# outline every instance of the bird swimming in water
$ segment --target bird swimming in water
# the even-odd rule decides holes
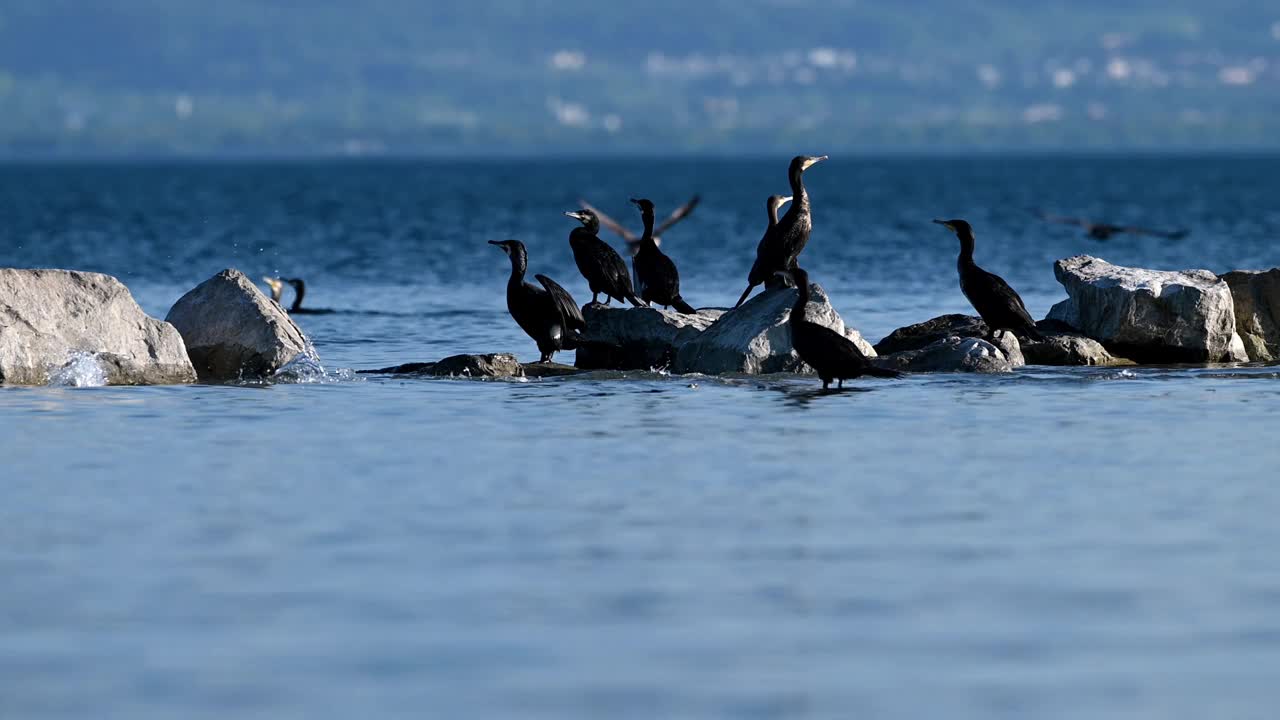
[[[987,325],[991,334],[1000,329],[1009,330],[1018,336],[1039,340],[1043,339],[1020,296],[1008,284],[1004,279],[977,266],[974,260],[975,236],[969,223],[961,219],[945,220],[934,219],[934,223],[942,225],[953,231],[960,240],[961,249],[957,262],[960,284],[963,293]]]
[[[643,304],[635,295],[630,275],[622,258],[614,249],[598,237],[600,223],[597,214],[590,210],[564,212],[564,215],[580,220],[581,226],[573,229],[568,237],[577,267],[588,283],[592,293],[592,304],[598,303],[598,294],[605,293],[605,306],[613,299],[630,302],[637,307]]]
[[[528,267],[526,247],[519,240],[488,241],[501,248],[510,258],[511,270],[506,292],[508,310],[517,323],[536,343],[541,354],[539,362],[549,362],[557,351],[576,348],[586,324],[577,303],[563,287],[545,275],[535,275],[542,288],[523,281]]]
[[[640,247],[640,236],[626,229],[618,222],[584,200],[579,200],[579,204],[584,210],[588,210],[596,214],[601,225],[623,238],[626,243],[630,257],[634,258]],[[661,236],[679,222],[688,217],[700,202],[700,195],[695,194],[692,198],[672,212],[664,221],[655,227],[653,238],[654,244],[660,247],[662,243]],[[634,288],[639,286],[639,279],[634,274],[633,268],[632,282]]]
[[[734,307],[740,306],[747,299],[754,287],[772,281],[778,271],[790,269],[796,266],[796,261],[808,241],[812,225],[809,198],[803,183],[802,174],[811,166],[827,159],[827,156],[795,156],[789,165],[788,176],[792,192],[792,203],[785,214],[768,230],[758,246],[757,255],[748,277],[748,286]]]
[[[836,380],[840,389],[845,379],[854,379],[865,376],[885,378],[896,378],[901,376],[900,372],[875,366],[850,339],[825,326],[805,320],[805,310],[810,298],[810,288],[807,271],[798,267],[788,270],[778,271],[778,275],[790,280],[798,290],[797,299],[791,310],[788,322],[791,334],[792,345],[800,359],[813,368],[822,380],[824,390],[828,390],[831,381]]]
[[[1035,213],[1044,221],[1053,223],[1073,225],[1078,226],[1085,230],[1087,236],[1095,240],[1104,241],[1109,239],[1115,235],[1124,233],[1159,237],[1175,240],[1181,239],[1189,235],[1189,231],[1185,229],[1170,231],[1155,230],[1136,226],[1125,226],[1095,222],[1082,218],[1069,217],[1053,215],[1038,209]]]
[[[679,275],[675,263],[658,248],[653,239],[654,205],[649,199],[634,199],[630,201],[640,209],[644,226],[644,233],[641,238],[639,250],[632,260],[639,283],[637,290],[644,301],[672,307],[681,314],[696,314],[696,310],[682,299],[680,292]]]
[[[265,277],[263,279],[271,289],[271,298],[279,304],[282,299],[283,287],[286,283],[293,288],[295,295],[292,305],[287,311],[291,314],[333,314],[334,310],[326,308],[305,308],[301,306],[306,293],[305,281],[300,278],[289,278],[285,279]]]

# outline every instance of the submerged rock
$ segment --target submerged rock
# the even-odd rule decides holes
[[[980,317],[960,314],[948,314],[920,323],[897,329],[874,346],[879,354],[884,355],[923,348],[936,342],[951,337],[963,337],[986,338],[989,332],[987,325]]]
[[[205,281],[179,299],[171,309],[166,319],[176,327],[184,339],[190,359],[201,379],[218,381],[266,377],[310,349],[310,344],[303,332],[279,305],[265,296],[243,273],[229,268]]]
[[[0,383],[45,385],[53,378],[64,384],[98,384],[127,385],[191,383],[197,378],[180,335],[172,325],[146,316],[126,288],[118,279],[104,274],[59,270],[0,269]]]
[[[951,336],[934,342],[922,348],[895,353],[881,358],[876,364],[882,367],[911,372],[958,372],[1003,373],[1011,372],[1013,367],[1000,348],[982,339]]]
[[[1280,267],[1265,271],[1234,271],[1221,276],[1230,288],[1233,299],[1236,327],[1249,359],[1254,361],[1269,362],[1280,360]]]
[[[1055,274],[1067,291],[1069,299],[1053,306],[1048,319],[1060,321],[1103,343],[1108,349],[1141,362],[1155,363],[1243,361],[1247,359],[1243,343],[1235,331],[1235,315],[1231,291],[1226,283],[1207,270],[1161,271],[1115,266],[1103,260],[1087,256],[1077,256],[1055,262]]]
[[[739,373],[754,374],[810,371],[793,351],[787,319],[798,294],[794,288],[776,288],[757,295],[738,308],[726,311],[707,329],[677,348],[674,370],[679,373],[699,373],[708,374]],[[844,321],[831,305],[825,291],[816,283],[811,288],[811,300],[806,307],[805,318],[847,336]],[[873,357],[875,351],[863,340],[861,346],[866,354]],[[860,335],[850,336],[855,342],[862,339]]]
[[[363,374],[397,374],[421,375],[443,377],[500,378],[521,377],[525,375],[524,368],[513,353],[495,353],[493,354],[465,354],[450,356],[435,362],[413,363],[379,369],[358,371]]]
[[[652,307],[631,307],[590,304],[583,308],[586,325],[582,344],[577,348],[575,365],[579,368],[624,370],[664,368],[671,366],[678,348],[711,326],[725,311],[717,309],[702,309],[692,315],[685,315]]]
[[[1134,365],[1133,361],[1112,355],[1101,343],[1081,335],[1065,333],[1050,334],[1042,331],[1045,336],[1043,341],[1029,341],[1022,344],[1021,349],[1027,363],[1034,365],[1057,366],[1103,366]]]

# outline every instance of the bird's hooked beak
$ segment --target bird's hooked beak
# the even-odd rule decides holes
[[[823,155],[824,156],[808,157],[802,164],[802,169],[806,169],[818,163],[829,159],[829,156]]]
[[[780,207],[789,203],[793,200],[793,196],[787,196],[780,198],[779,203],[779,207]]]
[[[510,248],[505,241],[491,240],[487,243],[493,245],[500,247],[503,251],[505,253],[509,255],[510,253]]]
[[[944,220],[938,219],[934,219],[932,222],[943,226],[952,231],[955,232],[955,227],[949,222]]]
[[[586,216],[584,212],[578,211],[565,211],[563,214],[568,217],[573,218],[582,222],[586,222]]]
[[[629,201],[633,204],[640,208],[641,204],[641,203],[639,199],[634,198],[630,198]]]

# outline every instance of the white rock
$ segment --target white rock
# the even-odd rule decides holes
[[[710,327],[676,349],[675,372],[713,374],[734,373],[757,374],[789,372],[807,373],[811,371],[794,352],[787,322],[798,291],[793,288],[776,288],[757,295],[738,308],[727,311]],[[806,320],[826,326],[843,335],[847,335],[844,321],[831,305],[825,291],[818,284],[811,284],[811,298],[806,308]],[[875,351],[863,341],[861,346],[873,356]]]
[[[64,384],[102,384],[123,385],[192,383],[196,378],[181,337],[172,325],[146,316],[126,288],[118,279],[103,274],[58,270],[0,269],[0,382],[11,384],[48,384],[52,376]]]
[[[993,343],[1000,351],[1013,369],[1025,366],[1026,362],[1018,338],[1010,331],[1001,328],[994,333]]]
[[[186,293],[170,310],[167,319],[182,335],[192,362],[201,379],[230,380],[268,376],[311,347],[303,332],[277,303],[268,298],[241,272],[228,268]]]
[[[1221,276],[1232,291],[1237,332],[1241,338],[1249,359],[1254,361],[1269,362],[1280,360],[1280,267],[1265,271],[1234,271]]]
[[[1161,271],[1115,266],[1103,260],[1087,256],[1077,256],[1056,262],[1054,272],[1067,291],[1069,299],[1053,306],[1047,318],[1066,323],[1124,356],[1147,363],[1182,362],[1230,362],[1247,360],[1242,341],[1236,333],[1233,301],[1228,284],[1207,270]]]

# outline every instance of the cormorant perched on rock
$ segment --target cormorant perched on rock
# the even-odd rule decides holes
[[[770,241],[771,234],[775,231],[778,222],[778,212],[781,207],[792,200],[792,196],[786,196],[772,195],[767,198],[766,203],[768,222],[766,230],[758,244],[757,249],[757,257]]]
[[[644,233],[641,239],[639,249],[633,260],[636,273],[639,280],[638,294],[644,301],[672,307],[682,314],[696,314],[696,310],[681,298],[678,271],[674,262],[659,250],[653,238],[654,204],[647,199],[634,199],[630,201],[640,208],[644,225]]]
[[[1000,329],[1008,330],[1020,337],[1036,339],[1043,339],[1019,295],[1000,277],[977,266],[974,260],[975,236],[969,223],[961,219],[932,221],[953,231],[960,240],[961,248],[957,263],[961,290],[987,325],[991,334]]]
[[[797,258],[807,243],[812,225],[809,199],[801,178],[806,169],[819,162],[826,160],[828,156],[796,156],[790,163],[788,175],[792,191],[792,204],[783,217],[766,233],[757,250],[757,256],[748,277],[748,286],[734,307],[740,306],[750,294],[753,288],[774,278],[777,272],[795,267]]]
[[[865,376],[887,378],[896,378],[902,376],[898,371],[876,367],[851,340],[829,328],[805,319],[805,310],[810,298],[810,288],[807,271],[798,267],[776,273],[792,281],[798,291],[797,299],[791,310],[788,321],[793,347],[801,359],[816,371],[823,383],[823,390],[828,389],[831,381],[836,380],[841,388],[844,379],[854,379]]]
[[[633,259],[640,247],[640,236],[626,229],[619,223],[586,201],[578,200],[582,208],[594,212],[597,216],[601,225],[623,238],[626,243],[629,254]],[[672,212],[664,221],[656,226],[653,235],[654,244],[660,247],[662,243],[661,236],[677,223],[688,217],[700,202],[700,195],[695,194],[692,198]],[[632,274],[633,287],[639,287],[639,278]]]
[[[1134,226],[1123,226],[1106,223],[1095,222],[1088,219],[1053,215],[1041,210],[1036,210],[1037,215],[1046,222],[1079,226],[1085,230],[1087,236],[1096,240],[1105,241],[1117,234],[1126,233],[1159,237],[1175,240],[1184,238],[1189,234],[1189,230],[1183,229],[1171,231],[1164,231]]]
[[[572,349],[577,346],[580,332],[585,329],[586,323],[576,302],[564,288],[545,275],[534,275],[543,287],[538,287],[524,281],[527,265],[527,252],[523,243],[516,240],[488,241],[499,247],[510,257],[511,270],[506,293],[508,310],[517,323],[536,343],[541,354],[539,362],[549,362],[555,352],[564,349]]]
[[[283,285],[288,284],[293,288],[295,295],[292,305],[287,311],[291,314],[332,314],[334,310],[325,308],[305,308],[301,306],[306,293],[305,281],[300,278],[289,278],[285,279],[264,277],[263,279],[271,289],[271,298],[280,304],[282,297]]]
[[[614,249],[598,237],[600,224],[597,214],[589,209],[563,213],[580,221],[583,226],[572,229],[569,241],[578,269],[586,279],[593,294],[592,303],[597,303],[600,292],[606,295],[605,306],[614,298],[620,301],[629,301],[637,307],[643,304],[636,296],[624,261]]]

